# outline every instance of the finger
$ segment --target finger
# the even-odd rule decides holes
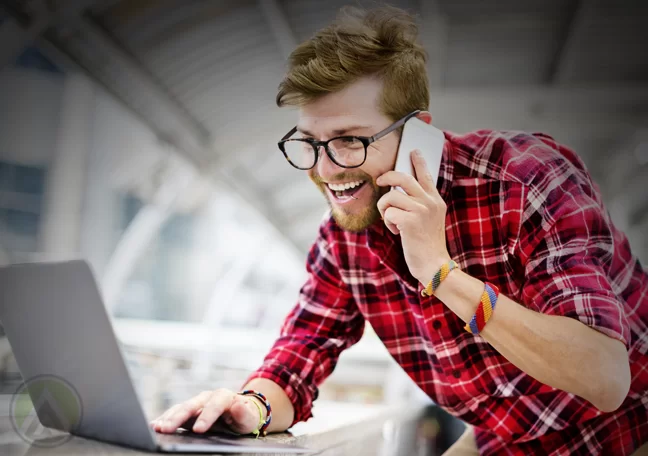
[[[399,235],[400,234],[400,230],[397,227],[397,226],[392,223],[386,221],[385,224],[386,226],[389,230],[391,232],[395,235]]]
[[[394,226],[399,232],[403,232],[403,226],[406,222],[407,218],[411,214],[401,209],[394,207],[389,207],[385,212],[384,219],[386,224],[390,224]]]
[[[400,232],[396,226],[392,223],[384,218],[384,216],[381,216],[381,217],[383,221],[390,232],[396,235],[400,234]]]
[[[165,433],[169,433],[174,432],[191,417],[199,414],[201,410],[208,402],[213,393],[209,391],[205,391],[191,399],[169,410],[161,423],[159,431]]]
[[[414,171],[415,177],[418,182],[426,193],[431,194],[436,192],[436,184],[431,174],[428,169],[427,165],[423,156],[420,151],[416,150],[411,153],[412,164]]]
[[[212,395],[200,414],[193,427],[193,431],[199,433],[204,432],[210,428],[222,414],[230,408],[235,398],[235,393],[227,390],[218,390]]]
[[[390,171],[380,176],[376,181],[377,185],[382,186],[400,187],[404,190],[406,194],[415,197],[421,197],[425,195],[425,191],[414,177],[408,174],[396,171]]]
[[[234,402],[229,411],[231,422],[228,423],[235,432],[243,434],[248,434],[259,428],[260,421],[262,416],[259,412],[259,408],[253,403],[253,399],[242,396],[239,396]]]
[[[377,207],[382,217],[384,218],[384,212],[389,207],[395,207],[407,211],[414,211],[420,209],[420,203],[419,203],[411,197],[399,191],[390,191],[381,197],[377,203]]]
[[[166,421],[168,417],[172,415],[180,406],[182,404],[176,404],[167,410],[154,421],[154,429],[157,431],[161,431],[161,429],[163,425]]]
[[[199,414],[200,412],[211,396],[212,392],[204,392],[199,395],[179,405],[171,410],[161,425],[160,431],[164,433],[170,433],[175,432],[178,428],[183,427],[185,428],[187,421]]]

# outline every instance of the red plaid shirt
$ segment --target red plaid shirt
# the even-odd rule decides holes
[[[648,440],[648,276],[633,254],[623,233],[613,226],[596,187],[577,155],[545,135],[516,132],[480,131],[461,136],[448,133],[437,187],[447,204],[446,231],[448,252],[464,271],[476,278],[496,284],[504,295],[537,312],[571,317],[627,345],[633,374],[629,395],[617,412],[603,413],[582,398],[540,383],[510,363],[482,338],[464,331],[464,322],[435,297],[421,297],[422,286],[410,275],[398,237],[391,234],[380,222],[360,233],[343,232],[330,218],[323,223],[307,260],[308,279],[300,293],[298,303],[286,319],[280,336],[261,368],[250,378],[268,378],[282,386],[295,407],[295,421],[308,420],[319,384],[333,371],[339,354],[360,339],[367,320],[396,361],[435,402],[458,418],[475,426],[476,440],[482,454],[626,455]]]

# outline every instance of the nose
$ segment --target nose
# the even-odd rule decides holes
[[[319,154],[318,161],[316,166],[317,172],[322,179],[326,181],[332,176],[340,173],[345,171],[345,168],[339,166],[332,161],[326,152],[324,146],[319,146]]]

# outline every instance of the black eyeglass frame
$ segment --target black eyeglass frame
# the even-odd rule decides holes
[[[365,163],[367,156],[367,151],[369,145],[404,125],[410,119],[422,111],[415,110],[374,135],[369,137],[345,135],[332,138],[325,141],[320,141],[313,138],[302,138],[288,139],[297,132],[297,126],[293,127],[278,143],[279,148],[288,162],[295,168],[301,170],[307,170],[315,167],[319,158],[320,148],[323,146],[329,158],[338,166],[351,169],[360,167]],[[364,146],[364,157],[361,163],[357,165],[349,166],[340,164],[335,158],[335,155],[328,146],[329,142],[340,139],[347,139],[352,138],[359,140]],[[314,148],[314,160],[312,165],[308,167],[300,167],[293,163],[286,152],[284,147],[285,143],[290,141],[296,141],[309,143]]]

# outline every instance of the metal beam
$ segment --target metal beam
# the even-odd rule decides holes
[[[241,196],[244,202],[253,208],[284,238],[283,229],[284,225],[281,213],[265,200],[260,192],[223,171],[220,167],[215,169],[211,167],[218,154],[211,149],[212,140],[209,131],[193,117],[187,110],[170,92],[145,66],[129,53],[111,36],[88,17],[84,17],[75,23],[76,33],[57,34],[51,33],[46,34],[47,42],[104,87],[136,114],[156,133],[161,140],[170,145],[192,162],[200,172],[208,171],[210,175],[223,183]],[[297,247],[292,240],[286,238],[290,243]]]
[[[546,79],[549,84],[555,84],[564,83],[569,75],[570,65],[575,58],[578,41],[582,33],[586,26],[587,13],[592,0],[574,0],[568,14],[567,24],[563,33],[561,42],[552,60],[548,70]]]
[[[428,59],[427,66],[430,85],[431,89],[437,89],[443,87],[447,59],[446,58],[447,51],[448,33],[447,19],[441,10],[438,0],[421,0],[420,4],[421,20],[419,26],[419,34],[420,40],[428,54]]]
[[[532,109],[534,113],[570,116],[574,114],[606,114],[613,118],[620,113],[630,114],[643,121],[648,113],[648,83],[624,83],[622,84],[586,85],[575,87],[561,87],[538,85],[487,88],[479,87],[449,88],[431,91],[431,106],[438,104],[448,107],[454,104],[453,110],[468,113],[475,111],[486,112],[494,109],[498,111],[508,111],[512,108]],[[511,115],[512,120],[518,117],[516,113]]]
[[[258,3],[279,47],[283,59],[287,60],[292,52],[297,47],[297,41],[292,30],[285,14],[277,0],[258,0]]]
[[[75,24],[77,34],[50,34],[46,37],[58,48],[69,56],[94,79],[102,84],[144,119],[164,141],[177,147],[190,154],[192,161],[202,166],[208,162],[209,156],[205,148],[210,141],[210,135],[207,129],[192,117],[189,113],[140,61],[130,54],[108,33],[88,18],[83,18]]]
[[[135,267],[138,260],[146,250],[155,236],[173,213],[175,204],[178,198],[183,195],[192,182],[194,172],[176,164],[175,167],[167,170],[168,175],[157,190],[152,202],[140,209],[121,237],[106,267],[102,282],[102,288],[107,309],[110,313],[118,301],[124,286]]]
[[[257,264],[262,262],[268,251],[263,247],[271,241],[271,236],[266,235],[259,238],[242,247],[233,263],[223,275],[216,279],[201,324],[208,329],[208,333],[212,335],[207,346],[217,345],[219,332],[222,327],[222,322],[230,310],[231,303],[236,302],[237,295],[244,286],[244,280]],[[192,377],[203,379],[207,379],[210,371],[212,356],[206,352],[196,354],[192,367]]]
[[[67,2],[67,6],[47,13],[44,2],[40,5],[38,13],[31,17],[27,26],[21,25],[20,12],[13,10],[9,2],[1,1],[0,6],[13,16],[5,21],[0,27],[0,70],[15,61],[25,48],[32,43],[49,28],[56,25],[71,23],[79,19],[81,13],[87,9],[102,3],[106,3],[106,0],[76,0]]]

